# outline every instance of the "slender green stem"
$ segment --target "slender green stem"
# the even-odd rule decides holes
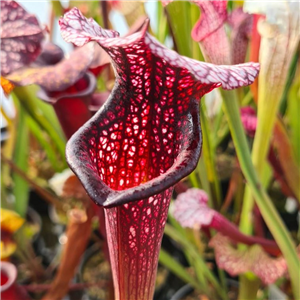
[[[197,290],[201,289],[201,285],[196,281],[194,277],[189,274],[183,266],[179,263],[169,254],[163,249],[161,249],[159,255],[159,262],[181,279],[187,283],[191,284],[194,288],[199,289]]]
[[[28,168],[29,141],[29,135],[28,128],[26,125],[26,114],[24,110],[18,105],[18,121],[16,137],[16,143],[14,151],[13,159],[15,163],[22,171],[27,172]],[[15,198],[14,209],[23,219],[26,215],[29,197],[29,187],[27,182],[23,178],[16,174],[13,174],[12,176],[14,184],[14,194]]]
[[[245,96],[243,98],[241,102],[241,105],[244,106],[249,105],[251,101],[253,98],[253,96],[251,91],[249,88],[249,90]]]
[[[187,1],[175,1],[170,3],[170,4],[166,6],[166,10],[168,17],[169,24],[173,33],[178,52],[183,55],[190,57],[193,55],[192,50],[190,34],[192,28],[190,22],[189,18],[183,17],[184,16],[190,15],[190,3]]]
[[[259,109],[258,112],[258,120],[259,120],[257,128],[253,144],[252,153],[252,158],[253,164],[259,176],[262,174],[266,159],[269,150],[271,137],[276,118],[276,113],[278,106],[271,105],[267,117],[260,116]]]
[[[218,138],[218,134],[222,121],[224,113],[222,109],[220,109],[214,117],[214,124],[213,133],[214,149],[219,145]],[[229,130],[227,126],[227,135],[229,131]]]
[[[222,269],[218,268],[218,275],[220,280],[221,286],[222,284],[222,289],[223,289],[225,294],[228,295],[228,289],[226,279],[225,271]]]
[[[210,189],[212,196],[214,208],[218,208],[221,203],[221,195],[220,186],[216,172],[215,161],[214,149],[213,144],[210,138],[209,129],[207,119],[205,112],[205,106],[201,104],[201,110],[200,108],[202,131],[203,138],[203,142],[202,157],[203,155],[207,175],[210,186]]]
[[[221,109],[220,111],[216,117],[214,132],[215,139],[214,147],[216,148],[222,143],[224,139],[228,136],[229,132],[228,124],[227,123],[223,124],[222,122],[223,112]],[[251,91],[252,90],[249,90],[242,100],[241,105],[244,106],[249,105],[251,101],[253,98]],[[222,123],[222,127],[220,130],[220,126]]]
[[[170,225],[166,223],[165,229],[165,233],[175,241],[179,243],[189,254],[193,259],[194,263],[195,262],[197,261],[196,265],[201,271],[206,279],[211,283],[215,290],[224,300],[228,298],[226,294],[215,277],[209,269],[203,259],[198,252],[193,244],[187,240],[185,236],[183,236],[180,232]]]
[[[253,231],[252,221],[252,213],[254,202],[254,200],[253,196],[251,192],[251,187],[248,185],[246,185],[244,195],[243,202],[240,219],[239,227],[242,232],[248,235],[252,235]]]
[[[60,1],[51,1],[53,11],[54,11],[56,17],[61,17],[63,15],[64,11],[64,9]]]
[[[16,141],[17,130],[17,126],[16,122],[12,122],[14,121],[8,117],[8,116],[1,105],[1,113],[7,123],[7,130],[9,134],[9,138],[1,148],[1,153],[6,155],[11,160],[14,152]],[[2,199],[1,205],[7,205],[7,199],[8,198],[4,196],[5,193],[6,187],[12,185],[10,173],[10,168],[6,165],[1,164],[1,184],[3,184],[1,187],[1,193],[4,193],[0,195],[5,197],[0,198]]]
[[[198,181],[197,175],[197,171],[195,170],[189,175],[189,179],[191,183],[191,184],[193,187],[200,188],[200,185]]]
[[[295,299],[300,299],[299,281],[299,274],[300,264],[295,247],[289,234],[286,228],[278,214],[271,200],[263,188],[259,180],[252,162],[248,145],[241,121],[240,116],[238,102],[234,91],[222,91],[224,102],[224,110],[228,120],[229,126],[241,168],[246,179],[247,183],[250,187],[262,215],[268,227],[273,235],[287,262]]]
[[[193,27],[195,25],[198,20],[200,15],[200,11],[198,5],[191,3],[191,19],[190,23]],[[196,41],[192,40],[192,48],[193,58],[202,61],[204,61],[204,59],[200,49],[199,45]]]
[[[289,69],[288,76],[284,89],[280,102],[280,109],[281,115],[284,115],[286,111],[287,106],[287,102],[288,94],[293,83],[296,73],[299,57],[300,51],[299,47],[298,49],[293,57],[291,64]]]
[[[208,288],[209,284],[202,269],[202,264],[198,262],[200,261],[198,260],[196,260],[190,252],[186,250],[183,251],[188,261],[189,265],[193,266],[194,271],[198,282],[200,283],[201,289],[198,290],[208,295],[209,295],[209,290]]]
[[[56,172],[61,172],[64,168],[65,170],[65,165],[60,162],[57,158],[57,154],[54,147],[50,144],[49,144],[47,139],[36,122],[28,115],[27,114],[26,122],[30,131],[34,136],[41,146],[44,149],[51,164],[51,165]]]
[[[247,278],[247,275],[241,275],[239,280],[240,284],[240,286],[238,300],[252,300],[257,298],[257,292],[260,285],[260,281],[258,278],[250,279]]]
[[[209,196],[209,203],[210,207],[213,207],[212,200],[211,201],[212,197],[211,192],[209,184],[208,176],[205,168],[205,164],[203,156],[201,156],[197,166],[196,171],[199,177],[201,185],[201,188],[207,192]],[[193,186],[196,187],[198,186]]]
[[[164,43],[168,33],[168,24],[167,19],[165,15],[163,6],[161,2],[159,0],[157,3],[157,29],[156,36],[158,40],[162,43]]]

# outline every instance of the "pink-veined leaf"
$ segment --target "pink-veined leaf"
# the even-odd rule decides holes
[[[41,43],[44,36],[43,31],[38,22],[35,16],[28,13],[15,1],[1,1],[1,27],[0,31],[1,41],[1,74],[6,75],[13,71],[29,64],[37,58],[41,50]]]
[[[248,45],[248,40],[250,35],[253,23],[252,15],[243,12],[242,8],[235,9],[231,14],[227,15],[227,1],[223,0],[219,1],[215,1],[195,0],[196,4],[201,8],[201,15],[199,20],[195,25],[192,31],[192,36],[195,41],[199,42],[204,56],[207,61],[218,64],[233,64],[244,63]],[[227,34],[225,28],[226,22],[232,27],[231,31],[230,40]]]
[[[174,204],[173,211],[173,216],[180,224],[183,227],[195,228],[196,226],[200,228],[204,226],[210,226],[214,217],[216,212],[208,206],[208,195],[202,190],[194,188],[183,193],[179,194]]]
[[[258,245],[252,246],[244,250],[238,250],[232,245],[229,238],[220,234],[216,234],[209,243],[210,246],[214,248],[216,261],[218,266],[226,271],[232,276],[236,276],[248,272],[252,272],[256,275],[266,284],[270,284],[274,282],[285,274],[287,270],[287,266],[284,257],[272,258]]]
[[[196,0],[195,2],[201,9],[201,13],[200,20],[198,21],[193,29],[192,36],[196,41],[201,41],[216,31],[223,26],[227,19],[227,1],[223,0],[219,1],[206,1]]]
[[[204,1],[198,0],[194,2],[201,8],[201,15],[199,21],[195,24],[191,34],[193,39],[201,44],[201,49],[206,61],[214,63],[218,65],[222,65],[224,64],[228,65],[231,63],[230,59],[231,47],[225,31],[224,25],[227,19],[227,1]]]
[[[90,44],[83,47],[77,49],[72,52],[69,57],[59,62],[55,65],[34,67],[30,68],[24,68],[16,71],[8,75],[6,78],[16,85],[25,86],[25,85],[36,84],[40,86],[49,92],[58,91],[64,91],[65,90],[79,80],[84,75],[91,64],[93,60],[94,54],[94,44]]]
[[[232,53],[231,54],[231,61],[233,64],[244,63],[246,55],[248,46],[249,38],[252,32],[253,22],[253,17],[251,14],[245,13],[241,7],[240,7],[232,11],[232,13],[228,17],[228,21],[227,19],[228,24],[232,27],[231,38]]]
[[[248,245],[259,244],[267,251],[272,254],[278,255],[279,251],[277,244],[273,241],[258,237],[248,236],[239,231],[236,225],[232,223],[221,214],[208,206],[208,195],[202,190],[195,188],[190,188],[186,192],[179,194],[174,204],[173,211],[173,216],[183,227],[196,228],[212,228],[227,236],[236,243],[243,243]]]

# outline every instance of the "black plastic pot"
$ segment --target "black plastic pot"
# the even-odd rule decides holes
[[[31,226],[35,232],[30,238],[34,251],[36,255],[41,257],[43,265],[47,267],[51,262],[59,250],[60,245],[58,242],[60,232],[55,232],[55,225],[52,224],[48,216],[47,212],[44,214],[38,213],[34,208],[28,207],[26,219],[29,224],[29,231]]]
[[[171,299],[169,300],[181,300],[185,297],[191,294],[194,290],[194,289],[191,285],[187,284],[183,286],[171,297]]]

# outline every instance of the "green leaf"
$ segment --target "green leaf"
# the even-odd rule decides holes
[[[191,25],[191,29],[192,29],[198,20],[200,16],[200,11],[199,6],[194,3],[191,3],[191,19],[190,23]],[[191,38],[192,48],[193,58],[199,60],[204,61],[204,59],[199,46],[199,43],[198,43],[192,39]],[[190,34],[191,36],[191,33]]]
[[[291,141],[294,151],[298,165],[300,165],[300,120],[299,116],[300,108],[300,80],[298,80],[291,88],[289,93],[288,96],[288,100],[287,115],[290,127],[290,133]]]
[[[166,6],[166,11],[168,16],[168,20],[170,25],[177,49],[180,54],[185,56],[192,57],[192,45],[191,32],[192,26],[189,18],[183,16],[191,15],[191,4],[187,1],[174,1]]]
[[[44,149],[51,164],[51,165],[56,172],[60,172],[66,168],[66,163],[61,161],[59,161],[55,148],[49,142],[49,138],[48,136],[38,124],[29,116],[27,116],[26,120],[28,127],[30,131],[34,136],[37,140],[43,149]]]
[[[285,115],[286,110],[289,100],[289,91],[290,91],[296,74],[299,56],[300,52],[299,49],[298,49],[293,58],[290,66],[289,71],[288,77],[285,85],[284,90],[282,97],[280,101],[280,109],[281,115]]]
[[[53,106],[47,103],[36,97],[37,87],[35,86],[28,86],[27,89],[29,91],[33,105],[39,110],[40,110],[45,117],[51,125],[53,129],[57,132],[60,137],[61,140],[65,142],[65,137],[57,117],[55,112]]]
[[[221,203],[221,197],[220,184],[217,175],[216,171],[215,158],[214,146],[211,139],[211,133],[208,123],[207,115],[205,109],[205,104],[201,105],[200,114],[203,141],[202,156],[204,160],[207,177],[210,185],[210,189],[212,198],[213,206],[215,208],[219,207]]]
[[[29,142],[28,128],[26,122],[26,114],[24,110],[19,106],[18,113],[16,143],[15,147],[14,158],[13,158],[15,163],[19,168],[25,172],[27,172],[28,166]],[[28,205],[29,187],[26,181],[19,176],[13,173],[13,181],[14,185],[13,192],[15,199],[15,210],[20,216],[24,218],[26,214]]]
[[[64,11],[64,9],[62,5],[59,0],[55,0],[57,1],[51,1],[52,7],[53,10],[56,17],[61,17],[63,15]]]
[[[43,101],[36,99],[34,92],[27,87],[16,87],[13,96],[19,100],[22,106],[26,111],[39,125],[49,136],[56,147],[61,157],[64,158],[65,156],[65,139],[63,139],[61,135],[61,131],[57,131],[57,129],[55,129],[55,125],[50,122],[43,111],[46,108],[40,103]]]
[[[194,277],[189,274],[183,266],[179,263],[169,254],[163,249],[161,249],[159,255],[159,262],[167,268],[172,272],[179,278],[185,282],[190,284],[197,289],[201,289],[198,282],[196,281]]]
[[[159,1],[157,1],[157,27],[156,38],[163,44],[168,34],[168,24],[167,20],[162,3]]]
[[[192,260],[193,264],[191,265],[194,267],[202,291],[205,291],[207,287],[204,287],[203,284],[208,280],[214,288],[217,293],[223,298],[221,299],[228,299],[226,294],[206,264],[194,245],[186,238],[186,236],[181,233],[183,229],[179,230],[176,229],[170,225],[166,223],[165,230],[165,234],[167,235],[180,245],[188,254]],[[204,283],[202,280],[204,277]]]

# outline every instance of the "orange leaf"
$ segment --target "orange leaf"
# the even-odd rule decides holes
[[[0,245],[1,255],[1,261],[4,261],[8,259],[15,251],[17,247],[16,243],[11,240],[6,240],[8,241],[1,241]]]
[[[1,86],[4,92],[6,97],[12,92],[15,86],[8,80],[5,78],[1,76]]]
[[[1,208],[1,231],[4,231],[11,234],[18,230],[23,224],[25,220],[18,215],[18,214],[13,211]]]

